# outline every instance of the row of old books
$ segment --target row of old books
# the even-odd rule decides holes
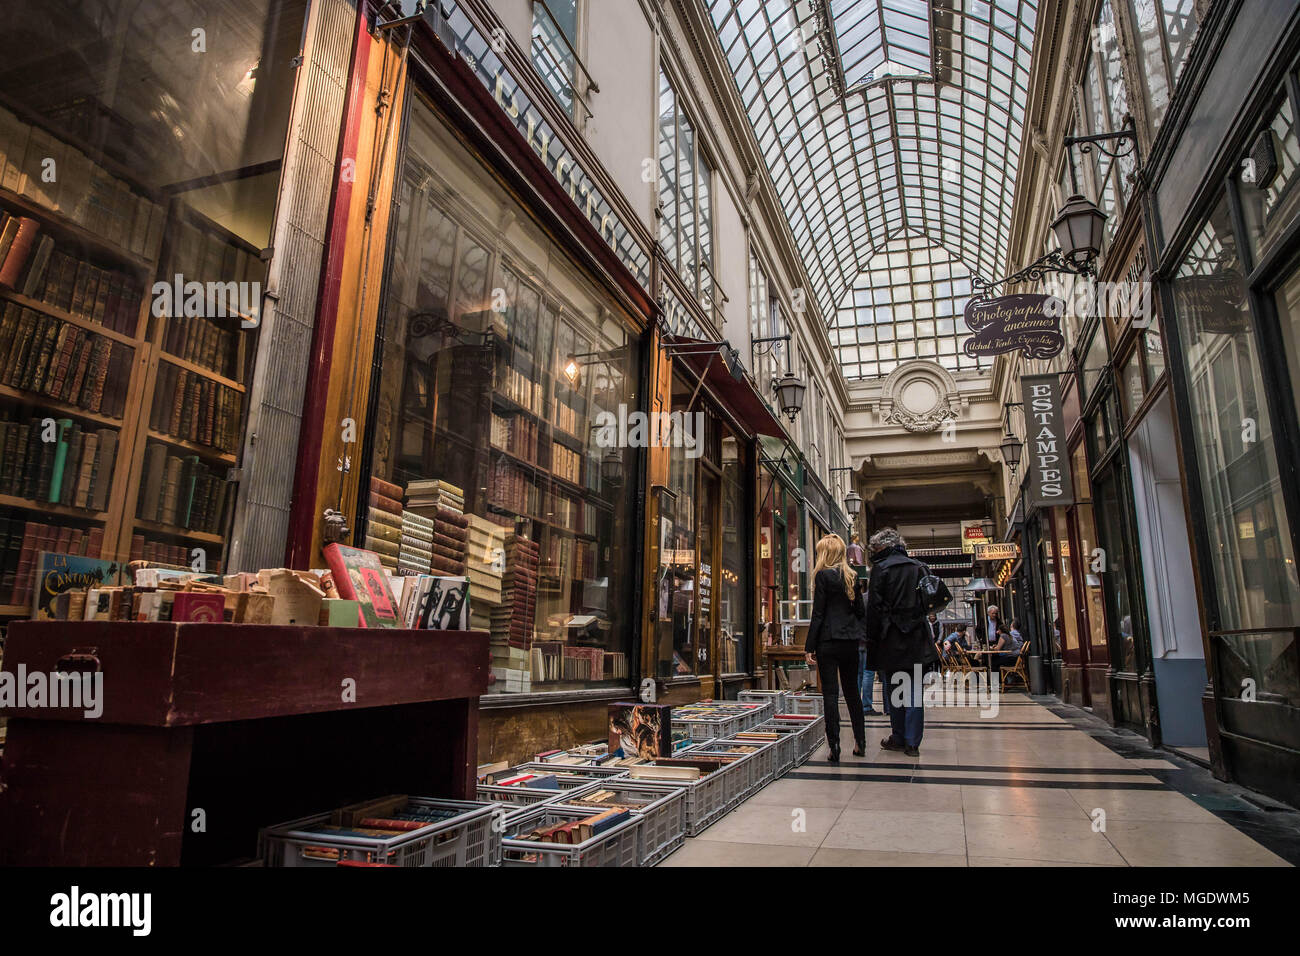
[[[140,278],[132,273],[101,267],[80,256],[73,246],[57,244],[51,235],[40,236],[32,245],[24,241],[39,234],[40,224],[29,217],[0,217],[0,284],[62,311],[128,336],[134,336],[137,329],[143,292]]]
[[[222,473],[213,470],[196,455],[172,455],[166,445],[151,441],[146,448],[137,514],[140,519],[205,533],[221,533],[233,503],[233,483],[227,481]]]
[[[180,275],[183,282],[219,283],[236,282],[261,282],[264,276],[265,266],[256,252],[251,252],[237,244],[224,233],[215,227],[206,228],[180,216],[174,223],[170,234],[164,274],[167,279]]]
[[[132,535],[130,557],[132,561],[142,560],[179,567],[189,567],[191,560],[191,550],[188,546],[146,535],[141,532]],[[205,554],[205,566],[214,572],[220,569],[220,563]]]
[[[518,369],[508,365],[497,366],[495,388],[501,395],[537,416],[544,416],[544,391],[542,383],[533,381],[531,377]]]
[[[96,558],[102,553],[104,531],[102,527],[81,528],[76,526],[47,524],[42,522],[25,520],[15,515],[0,515],[0,546],[3,550],[0,559],[0,595],[7,599],[2,603],[27,607],[31,603],[37,556],[43,551],[53,551]]]
[[[27,423],[11,420],[0,421],[0,493],[102,513],[107,506],[118,440],[118,430],[107,427],[91,430],[70,419],[49,419],[33,418]]]
[[[624,808],[610,808],[581,819],[540,827],[526,833],[519,834],[517,838],[528,841],[572,845],[583,843],[608,830],[623,823],[631,817],[631,811]]]
[[[538,509],[539,493],[528,472],[519,466],[504,458],[499,458],[491,467],[487,475],[487,501],[494,506],[519,515],[533,515]]]
[[[133,191],[125,181],[111,175],[77,148],[50,134],[40,127],[26,123],[7,110],[0,108],[0,187],[24,197],[101,237],[107,243],[147,259],[160,241],[165,223],[164,207]]]
[[[493,411],[491,426],[491,442],[493,446],[504,450],[517,457],[534,463],[538,462],[540,427],[539,423],[519,415],[503,415]]]
[[[563,431],[576,437],[579,426],[579,420],[577,410],[557,398],[554,408],[554,424]]]
[[[565,445],[557,441],[552,443],[552,461],[551,468],[552,472],[561,478],[575,484],[581,484],[582,459],[579,454]]]
[[[233,455],[238,449],[243,408],[242,393],[221,383],[164,361],[159,366],[150,418],[150,428],[158,432],[214,448]]]
[[[86,411],[120,418],[124,410],[134,348],[9,301],[0,317],[0,356],[5,357],[0,376],[6,386],[41,395]]]
[[[240,327],[236,319],[215,319],[199,317],[178,317],[169,319],[162,341],[163,352],[211,370],[227,378],[238,380],[242,378],[239,362]]]

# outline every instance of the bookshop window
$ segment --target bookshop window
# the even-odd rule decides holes
[[[1176,312],[1188,386],[1195,455],[1199,470],[1221,630],[1291,626],[1300,610],[1300,584],[1297,580],[1292,531],[1285,508],[1258,343],[1251,319],[1241,264],[1225,201],[1220,199],[1189,249],[1174,280]]]
[[[307,0],[210,0],[178,7],[162,0],[107,0],[93,4],[63,0],[7,4],[5,30],[0,32],[0,250],[0,430],[6,452],[0,484],[0,550],[15,557],[26,548],[112,560],[138,559],[220,572],[235,489],[227,476],[239,463],[265,271],[259,254],[269,243]],[[9,569],[0,580],[0,618],[29,601],[31,584]]]
[[[720,618],[719,632],[721,653],[720,673],[748,673],[750,669],[750,603],[753,590],[751,563],[752,548],[749,537],[749,497],[746,492],[749,473],[749,445],[725,428],[722,441],[721,544],[721,569],[718,579]]]
[[[394,575],[469,578],[468,627],[491,634],[492,692],[538,692],[627,683],[632,615],[632,507],[626,485],[636,474],[636,453],[619,431],[620,407],[637,410],[640,348],[619,313],[563,259],[558,247],[547,247],[548,262],[534,267],[493,252],[488,222],[498,222],[502,211],[461,208],[436,171],[457,164],[495,190],[486,174],[447,140],[427,105],[415,101],[394,222],[376,373],[369,496],[358,520],[360,545],[377,553]],[[524,223],[527,214],[502,193],[498,201]]]
[[[687,446],[694,443],[696,417],[682,414],[681,425],[674,419],[673,428],[683,428],[681,440],[660,438],[669,444],[668,514],[661,514],[661,533],[666,538],[660,544],[660,567],[657,573],[659,608],[656,624],[656,652],[657,674],[663,678],[683,677],[709,672],[708,646],[701,638],[701,627],[697,611],[698,581],[701,571],[696,531],[701,520],[712,520],[711,515],[697,516],[697,486],[701,448]],[[684,413],[695,384],[675,373],[672,391],[672,413]]]

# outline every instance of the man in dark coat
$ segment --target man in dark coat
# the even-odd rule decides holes
[[[934,668],[938,655],[917,588],[920,578],[926,573],[924,565],[907,555],[905,543],[895,529],[884,529],[871,536],[868,548],[872,567],[866,605],[866,636],[869,665],[883,675],[883,692],[888,698],[892,734],[880,742],[883,749],[901,751],[910,756],[918,756],[923,732],[922,674]]]

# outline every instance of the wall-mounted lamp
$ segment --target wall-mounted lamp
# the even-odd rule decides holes
[[[851,523],[855,522],[861,511],[863,500],[859,494],[855,491],[850,491],[846,496],[844,500],[844,507]]]

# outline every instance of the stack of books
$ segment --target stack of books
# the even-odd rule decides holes
[[[470,583],[470,629],[487,631],[491,630],[490,613],[492,608],[500,605],[502,600],[502,581],[505,564],[505,530],[485,519],[474,515],[467,515],[468,525],[468,549],[467,572]],[[509,666],[503,662],[500,666]]]
[[[400,543],[403,531],[403,507],[401,501],[402,491],[399,485],[371,476],[364,549],[376,552],[384,568],[396,573],[400,567]]]
[[[401,574],[426,574],[430,573],[433,550],[434,520],[407,510],[402,513],[401,535],[399,543],[398,568]]]
[[[438,508],[434,509],[431,566],[435,573],[446,576],[463,576],[466,572],[466,555],[468,544],[468,518],[464,514],[446,509]]]
[[[464,490],[440,479],[410,481],[407,485],[407,507],[412,510],[427,517],[434,517],[433,511],[440,509],[463,515],[465,508]]]
[[[538,553],[536,543],[516,534],[508,534],[505,539],[505,572],[502,578],[502,603],[490,612],[492,646],[494,662],[493,673],[497,680],[505,683],[507,691],[523,692],[531,686],[532,674],[530,650],[534,633],[536,606]]]

